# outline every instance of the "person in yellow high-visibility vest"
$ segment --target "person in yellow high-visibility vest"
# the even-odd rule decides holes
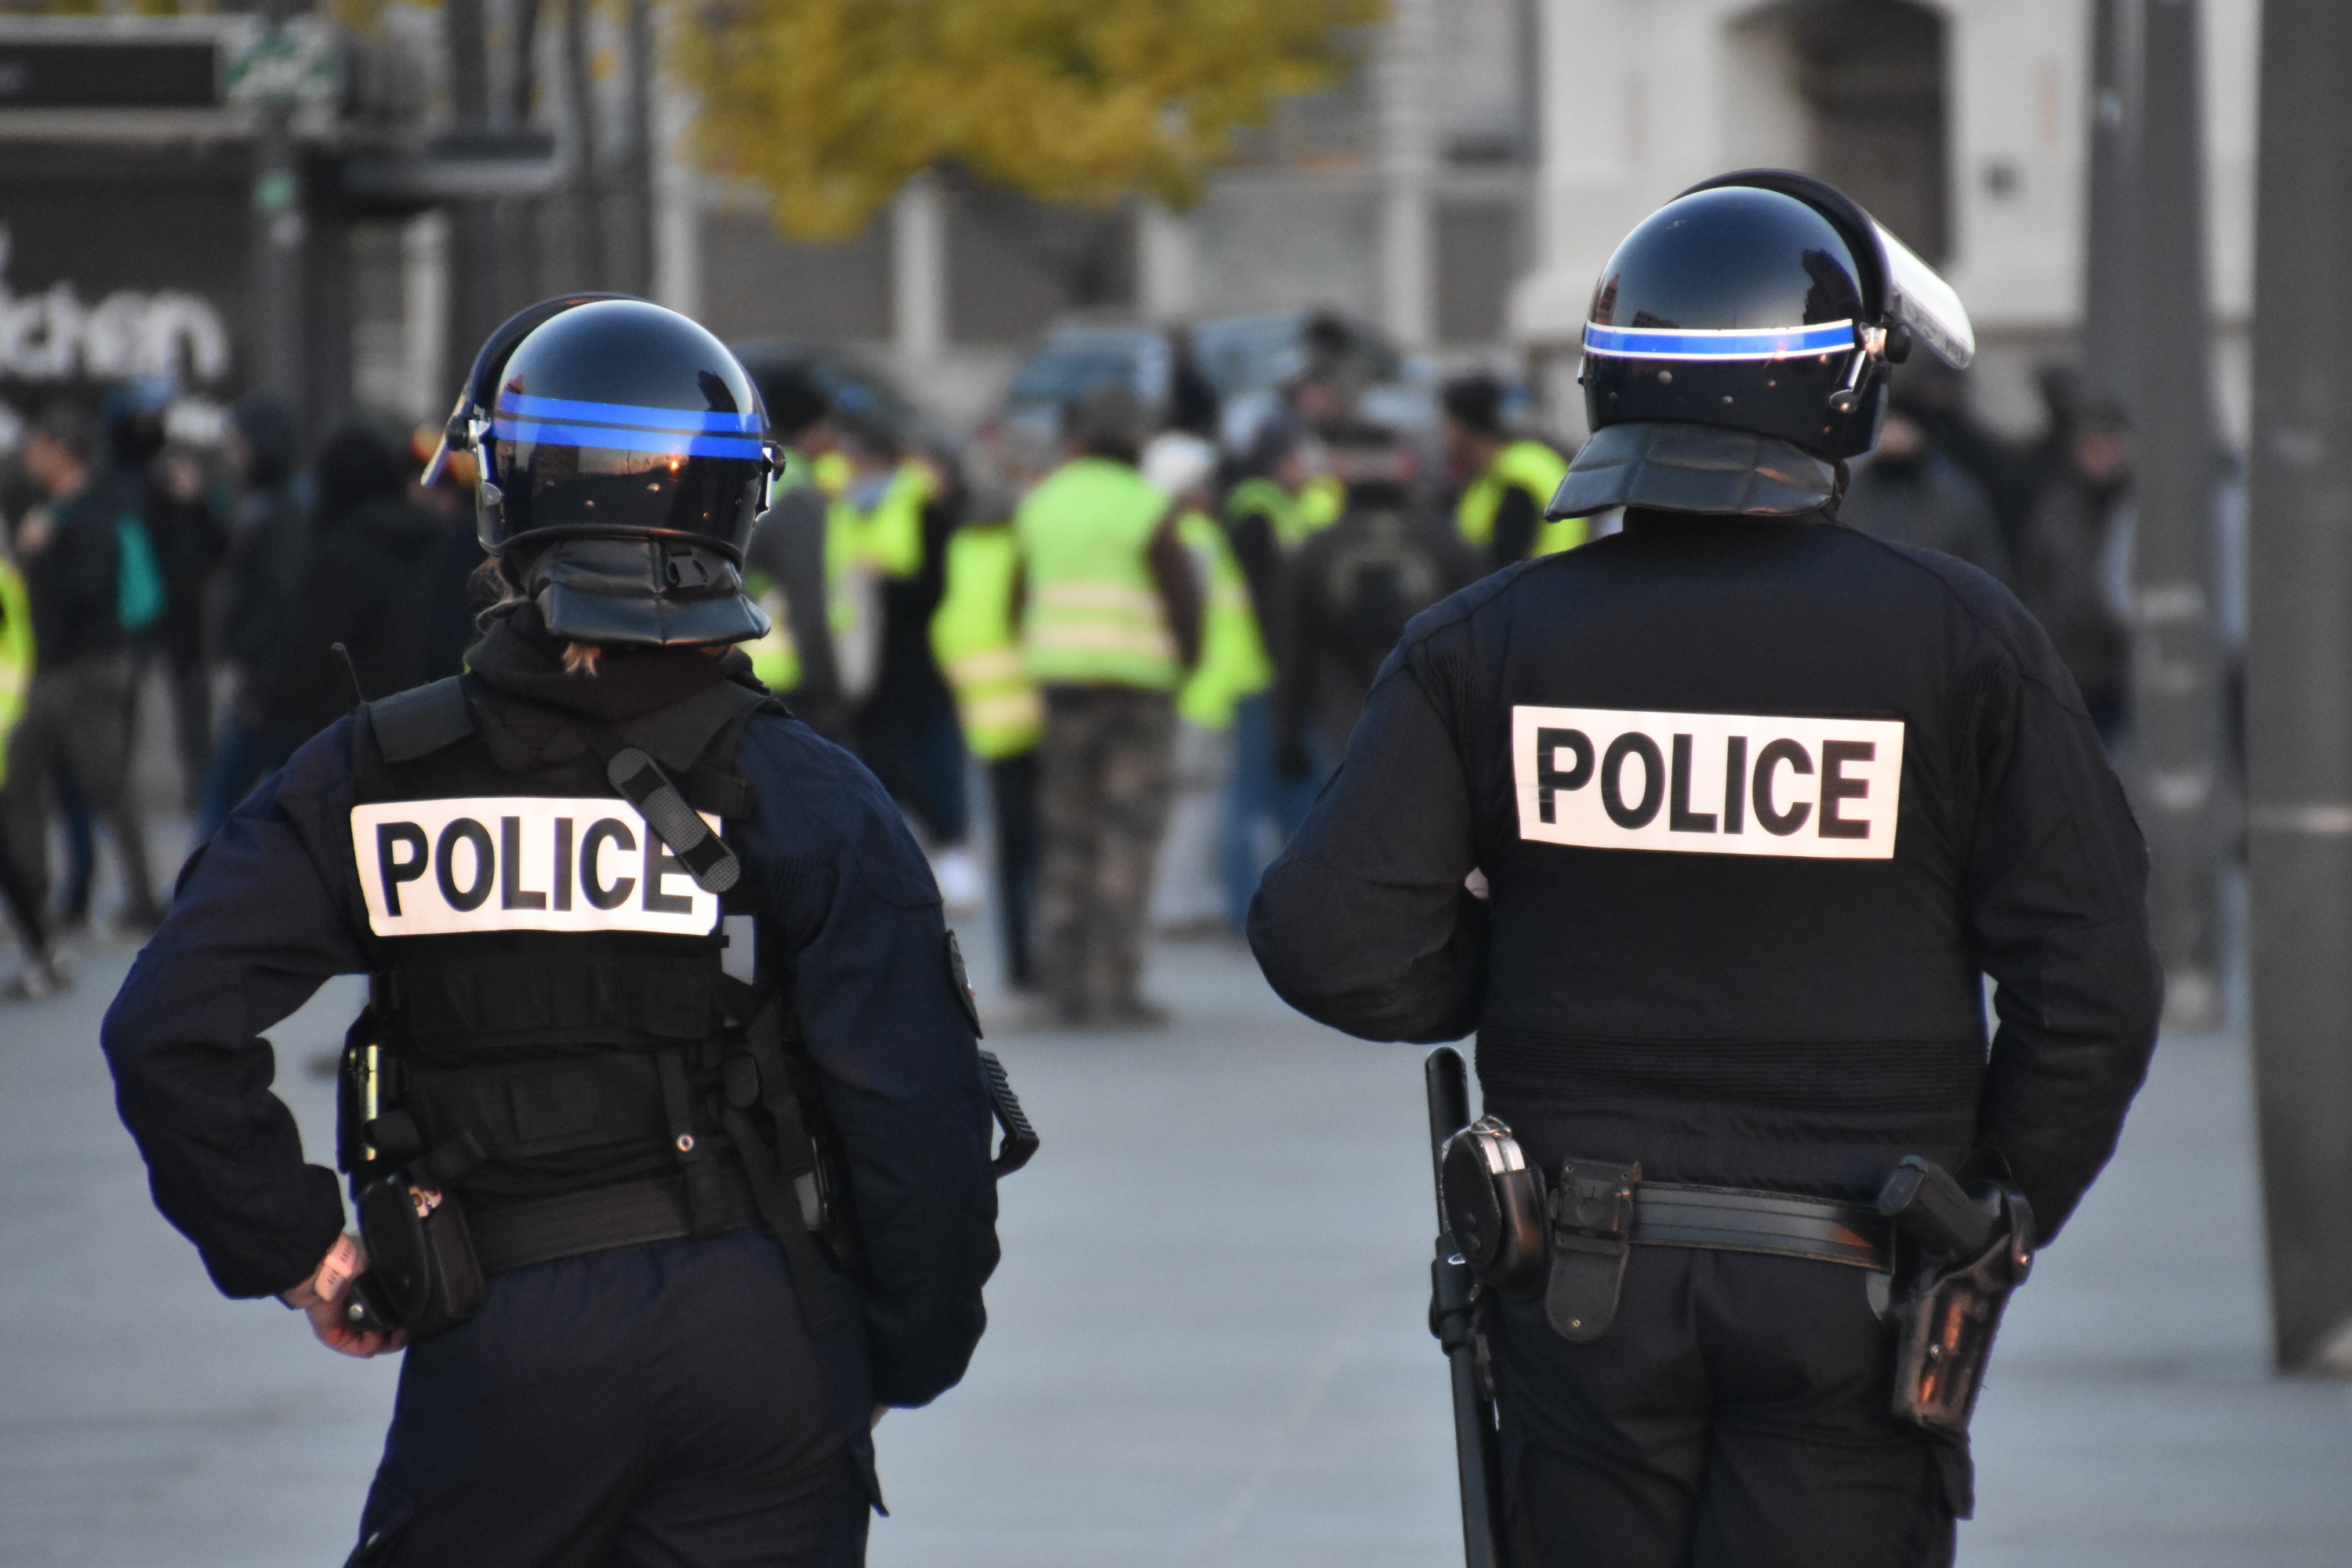
[[[827,525],[827,568],[845,687],[858,699],[855,750],[927,834],[941,896],[950,911],[977,906],[982,882],[966,845],[970,825],[964,756],[952,695],[931,649],[930,625],[944,592],[946,543],[962,498],[951,473],[905,446],[898,432],[871,416],[837,412],[833,420],[853,472],[849,486],[830,508]],[[869,675],[860,680],[850,649],[870,651]],[[853,636],[842,630],[845,618],[860,622]]]
[[[1580,517],[1544,521],[1544,510],[1567,472],[1568,461],[1550,445],[1531,437],[1512,436],[1502,419],[1503,388],[1494,378],[1480,374],[1449,382],[1441,395],[1449,467],[1468,479],[1456,507],[1455,522],[1464,539],[1485,554],[1488,571],[1575,547],[1587,540],[1589,520]]]
[[[1328,455],[1298,423],[1284,417],[1261,427],[1246,459],[1249,475],[1229,489],[1222,510],[1231,552],[1242,570],[1263,649],[1277,648],[1284,562],[1339,513],[1324,469]],[[1235,696],[1232,771],[1226,795],[1221,856],[1228,925],[1238,935],[1245,924],[1248,904],[1266,864],[1305,816],[1319,781],[1285,776],[1276,765],[1270,679],[1264,685]]]
[[[1176,693],[1175,796],[1154,882],[1150,918],[1163,931],[1220,932],[1229,930],[1229,900],[1222,883],[1220,829],[1233,771],[1236,710],[1244,700],[1268,689],[1273,672],[1244,574],[1222,527],[1213,518],[1217,449],[1202,437],[1172,429],[1155,437],[1145,450],[1141,470],[1147,479],[1177,500],[1177,531],[1204,594],[1201,658]]]
[[[930,624],[931,647],[955,697],[966,750],[985,767],[995,841],[995,888],[1004,970],[1009,987],[1021,992],[1035,987],[1034,911],[1040,853],[1038,748],[1045,728],[1042,693],[1024,666],[1013,598],[1021,562],[1010,521],[967,521],[948,538],[943,596]]]
[[[1140,994],[1140,939],[1154,860],[1169,807],[1175,693],[1199,656],[1200,593],[1177,531],[1171,500],[1136,469],[1146,423],[1142,404],[1125,385],[1106,385],[1083,394],[1064,413],[1066,460],[1021,502],[1013,521],[1022,574],[1021,630],[1024,668],[1045,689],[1045,723],[1040,756],[1045,837],[1041,882],[1043,979],[1065,1024],[1133,1026],[1165,1019]]]
[[[38,1000],[68,984],[71,975],[62,953],[54,946],[42,902],[30,880],[20,872],[4,839],[0,839],[0,901],[5,901],[26,953],[25,966],[0,987],[0,997],[15,1000]],[[0,782],[5,782],[7,739],[23,713],[32,675],[35,649],[29,597],[23,574],[8,552],[5,532],[0,532]]]
[[[743,561],[746,591],[770,616],[770,633],[744,646],[758,679],[787,701],[798,717],[828,739],[846,745],[854,739],[851,712],[844,694],[832,621],[834,599],[826,564],[831,499],[819,474],[824,459],[837,458],[826,422],[831,399],[804,371],[772,372],[760,382],[772,437],[788,447],[787,470],[774,482],[771,507],[755,524]]]

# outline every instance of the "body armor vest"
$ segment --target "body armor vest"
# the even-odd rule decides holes
[[[752,911],[716,828],[755,810],[756,794],[730,767],[743,729],[772,699],[726,681],[618,726],[507,696],[468,675],[369,704],[355,729],[352,827],[362,926],[375,957],[369,1004],[348,1042],[341,1156],[365,1219],[386,1206],[380,1184],[397,1181],[422,1219],[454,1206],[483,1274],[604,1248],[764,1226],[782,1243],[813,1331],[832,1325],[832,1268],[849,1264],[843,1184],[818,1156],[824,1108],[814,1065],[798,1047],[790,988],[750,984],[729,975],[723,915]]]

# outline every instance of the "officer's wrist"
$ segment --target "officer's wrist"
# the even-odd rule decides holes
[[[363,1256],[356,1238],[347,1233],[339,1236],[312,1274],[278,1298],[291,1310],[304,1310],[337,1300],[364,1266]]]

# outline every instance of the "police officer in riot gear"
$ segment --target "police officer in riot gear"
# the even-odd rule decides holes
[[[103,1043],[160,1206],[231,1297],[282,1296],[349,1354],[406,1347],[398,1403],[354,1563],[856,1563],[877,1490],[869,1429],[880,1405],[920,1405],[960,1380],[985,1322],[980,1290],[996,1261],[989,1108],[971,1000],[924,860],[872,775],[771,700],[733,646],[767,629],[741,590],[740,554],[776,462],[753,385],[729,352],[693,321],[638,300],[569,297],[524,311],[485,345],[450,430],[479,455],[479,531],[504,591],[462,676],[366,703],[311,741],[239,806],[197,860],[107,1018]],[[362,1239],[347,1238],[334,1177],[305,1160],[260,1035],[335,973],[368,973],[372,998],[346,1048],[341,1162],[353,1177]]]
[[[1626,508],[1622,533],[1502,572],[1418,616],[1384,668],[1339,774],[1259,889],[1249,933],[1269,981],[1303,1012],[1366,1038],[1440,1042],[1475,1030],[1486,1110],[1518,1144],[1537,1202],[1543,1255],[1493,1280],[1479,1310],[1501,1416],[1502,1502],[1516,1560],[1561,1565],[1948,1563],[1972,1499],[1963,1400],[1937,1405],[1895,1374],[1923,1303],[1966,1271],[1927,1261],[1872,1201],[1934,1164],[1999,1221],[2005,1251],[1969,1279],[1993,1311],[2041,1238],[2055,1236],[2111,1152],[2154,1045],[2160,984],[2145,923],[2145,848],[2074,685],[2040,627],[1992,578],[1949,557],[1877,541],[1835,523],[1845,460],[1870,448],[1888,363],[1922,348],[1964,364],[1973,342],[1949,288],[1840,193],[1802,175],[1751,171],[1686,192],[1632,232],[1598,282],[1582,375],[1593,433],[1548,509],[1555,518]],[[1979,977],[1997,981],[1998,1031],[1987,1041]],[[1460,1251],[1496,1257],[1495,1236],[1463,1237]]]

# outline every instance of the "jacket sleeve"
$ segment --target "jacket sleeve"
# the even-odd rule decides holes
[[[2147,916],[2147,856],[2137,825],[2072,682],[2038,628],[2027,627],[2021,665],[2003,660],[1985,676],[1973,746],[1980,782],[1967,898],[1969,923],[1982,967],[1996,982],[1999,1019],[1979,1111],[1979,1146],[2000,1154],[2032,1205],[2044,1241],[2057,1234],[2114,1150],[2130,1101],[2143,1081],[2156,1041],[2163,986]]]
[[[1475,1026],[1486,987],[1486,910],[1463,885],[1474,864],[1471,799],[1454,735],[1409,656],[1410,642],[1391,656],[1376,680],[1342,764],[1280,857],[1270,866],[1251,905],[1247,936],[1270,984],[1288,1004],[1322,1023],[1367,1039],[1433,1042],[1460,1038]]]
[[[276,1066],[271,1044],[260,1035],[300,1006],[326,978],[367,967],[329,868],[342,842],[326,833],[349,807],[347,721],[312,741],[238,808],[184,876],[167,919],[138,957],[102,1025],[101,1044],[115,1081],[118,1111],[143,1154],[158,1209],[196,1245],[214,1282],[229,1297],[255,1298],[288,1290],[315,1269],[344,1224],[341,1191],[333,1172],[307,1163],[293,1116],[271,1089]]]
[[[995,1188],[988,1160],[991,1118],[972,1029],[952,988],[940,900],[929,868],[887,795],[859,763],[825,745],[819,772],[793,768],[798,795],[778,804],[803,821],[821,820],[833,831],[818,862],[779,860],[764,905],[782,916],[803,1036],[826,1080],[826,1102],[845,1144],[866,1269],[860,1291],[877,1401],[899,1406],[924,1405],[961,1379],[986,1324],[982,1289],[998,1260]]]

